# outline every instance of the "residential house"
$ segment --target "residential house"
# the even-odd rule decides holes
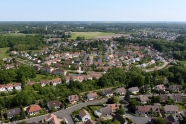
[[[55,100],[48,102],[47,105],[50,110],[51,110],[53,106],[55,109],[59,109],[61,105],[59,101],[58,100]]]
[[[174,114],[178,113],[178,106],[176,105],[165,105],[164,108],[164,112],[167,114]]]
[[[85,123],[84,121],[84,124],[97,124],[97,121],[95,121],[89,119],[89,121],[88,119]]]
[[[62,75],[66,75],[66,71],[62,69],[57,69],[53,71],[53,74]]]
[[[156,85],[155,88],[155,90],[160,91],[165,91],[166,88],[165,87],[163,84],[159,84],[161,85]]]
[[[112,108],[109,106],[107,106],[100,109],[100,111],[102,116],[107,116],[111,114],[112,112]]]
[[[86,95],[87,100],[93,100],[97,98],[98,96],[96,92],[92,92]]]
[[[1,84],[0,87],[0,92],[4,92],[7,91],[6,88],[6,86]]]
[[[125,124],[126,121],[125,120],[122,116],[117,113],[113,115],[113,119],[114,119],[120,122],[120,124]]]
[[[70,82],[70,76],[66,76],[65,79],[67,84],[68,83]]]
[[[55,116],[57,115],[52,114],[48,114],[44,119],[44,121],[48,123],[49,124],[60,124],[60,123],[57,117]]]
[[[7,113],[6,114],[8,119],[9,119],[15,116],[20,114],[21,113],[21,109],[19,108],[13,108],[15,109],[11,109],[7,110]]]
[[[163,94],[161,95],[160,95],[162,103],[163,102],[164,102],[168,100],[168,95],[164,94]]]
[[[167,124],[179,124],[178,120],[171,114],[169,115],[164,119],[166,123]]]
[[[43,66],[42,68],[41,66],[41,71],[44,72],[46,72],[51,73],[54,69],[52,67],[48,66]]]
[[[139,92],[139,88],[137,87],[132,87],[127,90],[133,94],[135,94]]]
[[[86,122],[86,121],[91,119],[91,117],[89,113],[84,109],[82,109],[79,113],[80,119],[81,117],[82,122]]]
[[[50,80],[40,80],[40,83],[42,87],[47,86],[45,85],[50,84]]]
[[[156,113],[160,113],[160,106],[152,105],[148,105],[144,106],[136,106],[135,111],[136,114],[150,114],[152,111]]]
[[[35,84],[37,82],[33,82],[29,81],[28,83],[27,81],[27,86],[31,86]]]
[[[53,79],[50,81],[53,86],[57,86],[55,85],[60,84],[63,82],[61,82],[61,78],[57,78]]]
[[[179,92],[179,86],[177,85],[171,85],[170,87],[169,85],[169,90],[173,92]]]
[[[148,96],[142,95],[141,96],[140,94],[139,99],[142,104],[145,104],[149,101]]]
[[[21,90],[22,88],[21,87],[21,83],[16,83],[15,82],[14,87],[16,90]]]
[[[15,85],[11,84],[6,84],[6,88],[8,91],[12,91],[13,90],[13,86]]]
[[[39,105],[32,105],[28,107],[27,110],[27,114],[30,115],[34,115],[40,113],[41,109]]]
[[[116,109],[120,108],[119,107],[119,105],[117,104],[105,104],[106,107],[111,107],[112,112],[116,112]]]
[[[78,95],[70,95],[72,96],[68,96],[68,101],[72,104],[77,103],[75,102],[79,101],[79,99]]]
[[[38,71],[42,68],[41,67],[40,65],[36,65],[32,67],[37,71]]]
[[[102,94],[108,97],[110,96],[114,96],[113,95],[112,89],[106,89],[102,91]]]
[[[173,94],[175,95],[171,95],[170,98],[171,99],[172,99],[176,102],[181,102],[182,100],[182,96],[179,94]]]
[[[120,95],[124,95],[126,93],[126,89],[123,87],[118,88],[116,89],[116,93]]]

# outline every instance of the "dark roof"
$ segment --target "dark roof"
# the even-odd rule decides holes
[[[165,118],[166,123],[173,122],[175,122],[176,121],[172,115],[170,115]]]
[[[101,108],[102,115],[105,115],[113,113],[112,112],[112,111],[111,107],[108,106],[106,107]]]
[[[103,91],[105,95],[114,93],[112,91],[112,89],[106,89]]]
[[[21,109],[19,108],[15,108],[13,109],[7,110],[7,117],[11,117],[17,115],[19,115],[21,111]]]
[[[126,123],[125,122],[125,119],[120,115],[116,113],[113,117],[113,118],[117,120],[122,124]]]
[[[60,102],[58,100],[55,100],[48,102],[49,107],[52,108],[50,107],[60,106]]]

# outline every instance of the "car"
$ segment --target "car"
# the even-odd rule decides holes
[[[68,120],[64,117],[63,120],[64,120],[66,124],[68,124]]]

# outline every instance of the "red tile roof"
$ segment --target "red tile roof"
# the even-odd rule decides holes
[[[28,107],[27,110],[29,112],[31,112],[40,111],[41,109],[39,105],[32,105]]]

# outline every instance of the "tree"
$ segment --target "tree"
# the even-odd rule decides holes
[[[113,96],[113,102],[117,104],[118,102],[119,104],[119,98],[115,96],[114,98]]]
[[[158,117],[157,119],[156,117],[156,124],[166,124],[163,118]]]
[[[24,88],[27,82],[25,77],[23,76],[22,75],[21,82],[23,88]]]
[[[125,111],[123,107],[121,105],[117,110],[116,108],[116,112],[121,115],[124,115],[125,113]]]
[[[130,100],[130,92],[128,90],[125,95],[124,99],[129,102]]]

